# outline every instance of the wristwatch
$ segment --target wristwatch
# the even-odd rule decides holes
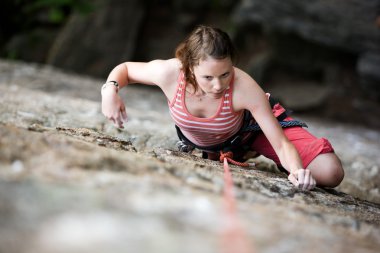
[[[108,81],[102,85],[102,90],[108,86],[109,84],[113,84],[116,88],[116,92],[120,91],[119,90],[119,85],[117,81],[115,81],[111,80],[113,81]]]

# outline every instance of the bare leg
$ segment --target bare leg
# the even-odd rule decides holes
[[[333,153],[327,153],[318,155],[308,166],[307,169],[309,169],[317,183],[318,186],[331,187],[335,187],[339,185],[342,181],[344,177],[344,171],[340,159]]]

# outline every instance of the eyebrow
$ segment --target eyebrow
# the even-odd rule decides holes
[[[228,71],[220,75],[221,76],[225,75],[230,73],[230,71]],[[202,77],[213,77],[210,75],[202,75]]]

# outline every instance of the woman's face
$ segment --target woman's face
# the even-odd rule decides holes
[[[222,59],[215,59],[211,57],[207,57],[206,59],[200,61],[198,66],[194,66],[193,70],[195,77],[200,89],[208,96],[215,98],[220,98],[225,90],[229,87],[230,82],[233,75],[233,67],[231,59],[229,57]]]

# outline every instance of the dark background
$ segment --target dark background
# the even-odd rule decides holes
[[[329,0],[313,0],[309,1],[297,0],[282,1],[278,0],[239,0],[194,0],[190,1],[178,0],[100,0],[92,1],[78,0],[4,0],[0,9],[0,57],[11,60],[18,60],[52,65],[73,72],[105,79],[114,66],[124,61],[146,61],[158,58],[165,59],[173,57],[175,47],[196,25],[205,24],[219,27],[227,31],[235,43],[240,56],[237,66],[250,73],[261,86],[297,113],[302,113],[351,123],[367,125],[374,128],[380,128],[380,31],[379,0]]]

